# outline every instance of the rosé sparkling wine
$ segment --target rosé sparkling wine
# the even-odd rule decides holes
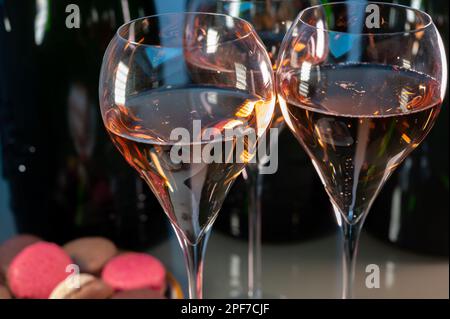
[[[243,148],[237,147],[237,137],[227,138],[225,129],[240,129],[245,132],[252,128],[257,135],[258,126],[270,113],[272,101],[267,104],[260,97],[237,90],[202,87],[190,87],[153,91],[141,94],[128,100],[125,107],[117,105],[107,112],[105,118],[106,127],[114,143],[130,165],[135,168],[148,184],[157,197],[169,218],[176,227],[181,230],[189,241],[194,245],[206,227],[211,226],[231,186],[244,167],[255,156],[255,144],[251,148],[247,139],[242,139]],[[174,159],[171,152],[177,141],[169,138],[174,127],[184,129],[190,134],[191,138],[187,144],[178,147],[190,154],[189,160],[180,162]],[[221,140],[211,142],[205,141],[205,131],[209,128],[213,128],[220,132]],[[213,149],[221,149],[220,159],[209,162],[202,154],[211,155],[211,160],[216,158]],[[195,120],[201,121],[201,132],[195,133]],[[195,147],[201,157],[194,160]],[[199,133],[203,138],[196,141],[194,135]],[[188,119],[185,114],[191,114]]]
[[[425,137],[432,127],[439,113],[441,104],[438,82],[427,76],[410,70],[374,64],[344,64],[331,66],[312,67],[306,72],[285,74],[280,85],[280,103],[287,123],[311,158],[334,205],[341,212],[348,212],[344,217],[348,223],[356,223],[370,207],[374,199],[387,179],[394,170]],[[308,82],[301,81],[308,75]]]

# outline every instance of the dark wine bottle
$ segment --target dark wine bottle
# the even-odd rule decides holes
[[[300,146],[298,142],[287,128],[280,132],[278,143],[278,168],[275,174],[260,175],[261,208],[261,235],[262,241],[271,242],[278,242],[294,240],[303,240],[329,233],[335,226],[330,202],[321,182],[309,158]],[[269,3],[263,5],[259,3],[252,6],[250,2],[241,4],[239,16],[253,23],[262,41],[275,62],[277,52],[284,36],[283,28],[277,30],[270,25],[276,25],[275,16],[279,19],[284,16],[287,22],[294,20],[297,12],[304,8],[317,3],[313,0],[294,0],[290,2],[273,4],[271,11],[274,16],[270,16],[265,10]],[[236,237],[243,238],[248,238],[249,207],[250,195],[244,177],[240,176],[234,184],[225,200],[214,228],[221,230]],[[202,11],[230,13],[228,4],[222,3],[219,7],[215,1],[193,0],[191,6],[196,11]]]
[[[156,13],[153,1],[87,0],[27,1],[4,0],[0,2],[0,142],[3,172],[2,177],[6,182],[10,208],[18,233],[34,233],[48,240],[63,243],[73,238],[88,235],[102,235],[111,238],[123,248],[143,248],[166,235],[166,219],[157,201],[146,185],[118,154],[105,132],[98,105],[98,82],[102,57],[109,42],[119,26],[130,19]]]
[[[262,240],[266,242],[281,242],[295,240],[306,240],[328,234],[336,228],[330,202],[321,182],[309,158],[289,130],[281,130],[278,143],[278,171],[274,174],[262,175],[261,232]],[[248,238],[248,193],[246,189],[246,182],[241,175],[235,182],[226,198],[216,223],[215,227],[235,237]]]
[[[440,115],[433,129],[423,143],[404,162],[389,179],[376,200],[367,218],[366,227],[367,231],[377,237],[404,248],[420,253],[448,256],[449,250],[449,156],[449,124],[448,97],[443,104]],[[420,2],[412,1],[394,1],[401,4],[412,6],[421,4],[418,8],[430,14],[442,36],[448,54],[448,40],[449,14],[447,1],[429,0]]]

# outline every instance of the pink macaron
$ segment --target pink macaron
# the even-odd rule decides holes
[[[163,292],[166,286],[166,272],[162,263],[156,258],[144,253],[125,253],[111,259],[104,267],[102,273],[102,277],[103,281],[118,291],[142,289],[148,289]]]
[[[33,235],[25,234],[20,234],[22,235],[17,235],[10,238],[4,242],[0,246],[0,270],[6,277],[6,274],[10,264],[16,255],[20,253],[26,247],[37,242],[42,241],[41,239]]]
[[[8,284],[13,294],[18,298],[24,298],[45,299],[49,297],[54,288],[70,274],[66,269],[67,265],[72,263],[71,259],[67,253],[60,247],[55,244],[47,242],[39,242],[29,246],[24,249],[14,258],[9,267],[7,274]]]

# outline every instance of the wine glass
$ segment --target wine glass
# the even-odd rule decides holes
[[[324,185],[333,206],[337,222],[342,232],[343,244],[343,298],[351,298],[359,236],[365,219],[375,198],[392,172],[424,139],[437,119],[445,92],[447,77],[446,59],[442,40],[429,15],[416,9],[394,4],[363,2],[341,2],[315,6],[302,11],[284,39],[278,60],[277,81],[278,98],[286,123],[310,157]]]
[[[217,0],[216,12],[239,17],[251,23],[264,43],[271,59],[273,69],[276,70],[276,60],[283,38],[301,10],[311,5],[315,0]],[[263,292],[261,279],[262,271],[262,237],[261,233],[262,205],[263,170],[269,158],[259,153],[255,163],[249,163],[245,169],[244,174],[248,195],[248,228],[249,239],[248,244],[248,297],[257,299],[267,297]],[[274,119],[270,127],[279,131],[283,129],[284,123],[281,112],[277,106],[274,115]],[[277,140],[273,130],[268,130],[265,138],[270,152]]]
[[[270,123],[274,108],[275,97],[270,59],[252,26],[244,20],[220,14],[202,13],[171,13],[137,19],[120,27],[105,53],[100,80],[100,102],[103,121],[112,141],[128,162],[147,183],[159,201],[171,223],[183,250],[188,276],[190,299],[202,298],[202,281],[203,259],[209,233],[229,189],[246,164],[254,158],[256,144]],[[243,134],[229,134],[230,130]]]

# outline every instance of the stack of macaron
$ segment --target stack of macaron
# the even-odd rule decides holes
[[[119,252],[115,244],[106,238],[98,237],[86,237],[73,240],[61,247],[31,235],[18,235],[4,242],[0,247],[0,299],[20,298],[45,299],[163,299],[167,290],[166,271],[162,263],[157,259],[147,254],[135,252]]]

